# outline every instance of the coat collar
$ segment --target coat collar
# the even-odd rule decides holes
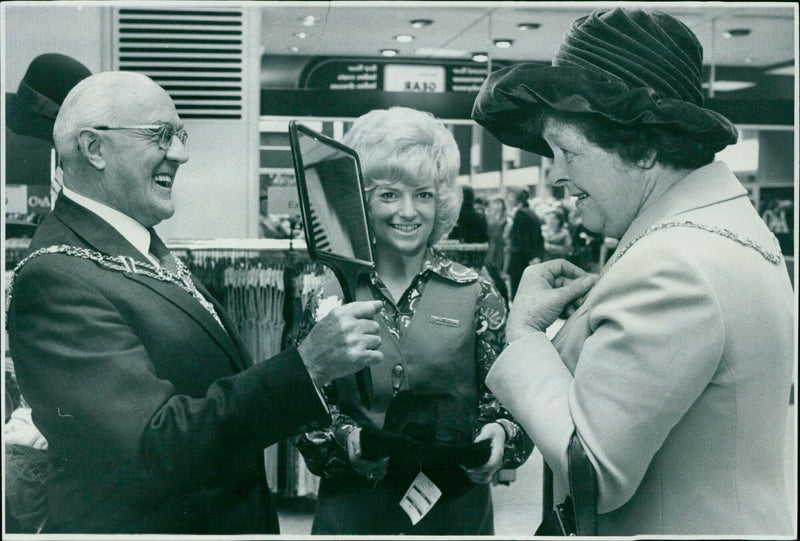
[[[429,271],[438,275],[444,279],[458,283],[469,283],[477,281],[480,276],[474,270],[450,259],[431,247],[427,249],[420,274]]]
[[[619,246],[625,246],[632,240],[656,223],[689,211],[741,197],[746,197],[747,193],[741,183],[725,164],[721,162],[714,162],[691,172],[673,186],[637,216],[620,240]]]
[[[150,264],[149,260],[114,228],[107,222],[94,213],[64,196],[58,196],[53,212],[58,218],[89,246],[102,253],[110,255],[121,255],[145,262]]]

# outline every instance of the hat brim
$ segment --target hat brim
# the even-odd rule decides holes
[[[614,122],[625,125],[655,125],[672,126],[708,142],[716,153],[736,141],[739,135],[736,127],[726,118],[718,113],[679,99],[662,98],[653,90],[645,87],[630,89],[622,82],[582,68],[571,66],[543,66],[536,64],[517,64],[493,72],[484,83],[474,104],[471,118],[488,129],[501,143],[549,157],[554,155],[540,133],[535,133],[525,119],[530,118],[544,105],[562,111],[578,113],[596,113]]]
[[[17,134],[32,137],[51,142],[53,141],[53,134],[54,120],[41,115],[29,109],[23,105],[14,93],[6,93],[6,124],[9,129]]]

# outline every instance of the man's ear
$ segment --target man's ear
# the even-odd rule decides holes
[[[104,156],[104,147],[97,132],[89,128],[85,128],[78,134],[78,149],[87,161],[94,167],[99,170],[104,170],[106,163]]]

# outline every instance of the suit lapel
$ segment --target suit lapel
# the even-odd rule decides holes
[[[241,343],[233,338],[236,332],[228,318],[224,316],[222,308],[201,284],[195,281],[196,286],[203,296],[211,301],[227,329],[223,330],[210,313],[193,297],[174,283],[162,281],[142,275],[130,273],[122,273],[125,277],[146,287],[176,305],[201,325],[214,340],[226,353],[235,367],[240,370],[246,368],[250,363],[249,358]],[[53,211],[58,219],[74,232],[88,247],[107,255],[128,257],[140,262],[151,263],[149,260],[103,219],[65,197],[59,197]]]
[[[233,332],[227,319],[223,319],[227,329],[225,330],[217,323],[208,311],[203,308],[199,302],[188,293],[172,282],[165,282],[142,275],[128,273],[124,273],[125,277],[146,287],[168,300],[180,308],[202,326],[205,330],[227,354],[236,368],[241,369],[245,368],[246,362],[242,360],[242,355],[229,333]],[[207,291],[198,287],[202,294],[209,299]],[[218,312],[222,311],[221,307],[211,300]]]

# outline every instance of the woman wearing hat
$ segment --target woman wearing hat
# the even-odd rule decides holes
[[[367,214],[375,240],[376,271],[358,284],[357,299],[381,299],[385,305],[378,317],[384,360],[372,369],[374,396],[370,410],[361,405],[353,378],[340,379],[327,391],[336,404],[331,428],[303,435],[297,443],[311,471],[322,477],[312,533],[376,535],[411,534],[477,535],[494,533],[489,480],[500,467],[513,468],[523,463],[531,452],[530,440],[485,387],[483,378],[504,344],[505,303],[493,285],[474,271],[440,255],[431,246],[448,234],[458,218],[462,193],[455,180],[460,166],[458,147],[450,132],[428,113],[399,107],[375,110],[357,119],[342,141],[359,152],[367,193]],[[299,335],[306,333],[326,302],[314,299],[306,313]],[[415,504],[400,505],[413,482],[422,491]],[[428,492],[420,472],[438,487]],[[425,510],[424,499],[435,505]]]
[[[569,478],[567,454],[572,435],[576,433],[597,475],[598,534],[605,535],[665,534],[791,535],[792,525],[784,485],[784,444],[793,363],[794,311],[792,288],[777,241],[755,212],[740,181],[713,155],[737,140],[737,130],[726,118],[702,107],[702,47],[687,26],[665,13],[620,8],[579,18],[573,24],[550,67],[514,65],[491,74],[476,100],[472,116],[503,142],[552,158],[551,181],[569,190],[588,229],[621,241],[582,304],[550,342],[544,332],[570,299],[587,291],[594,280],[566,261],[552,261],[527,269],[507,326],[508,348],[498,357],[487,378],[487,385],[527,431],[553,471],[555,502],[563,500]]]

